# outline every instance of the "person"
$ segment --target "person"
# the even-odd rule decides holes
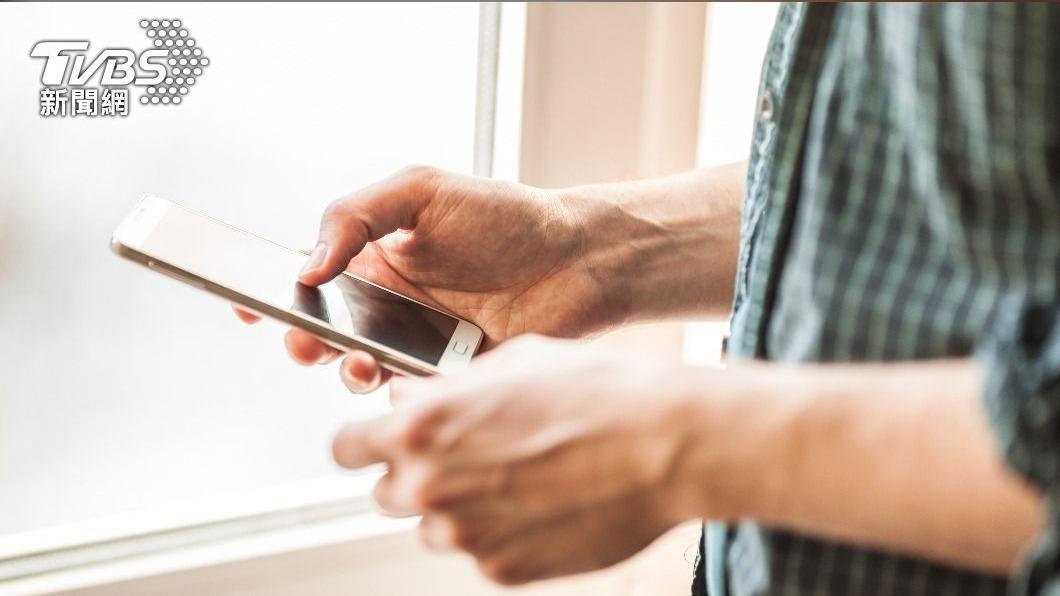
[[[350,391],[367,392],[390,379],[393,413],[343,429],[334,440],[334,459],[347,468],[388,462],[374,497],[387,512],[422,515],[421,536],[429,547],[470,552],[486,575],[506,585],[596,569],[627,559],[677,523],[702,518],[728,523],[709,526],[692,591],[744,595],[1060,593],[1060,546],[1054,514],[1060,470],[1060,69],[1060,7],[1028,4],[783,5],[765,61],[749,162],[654,179],[549,190],[413,166],[330,205],[300,281],[316,286],[347,270],[475,322],[486,331],[486,351],[461,373],[428,379],[394,379],[365,353],[346,354],[339,371]],[[728,366],[706,369],[572,341],[637,321],[731,315]],[[291,330],[285,340],[292,356],[301,363],[327,362],[339,355],[303,332]]]

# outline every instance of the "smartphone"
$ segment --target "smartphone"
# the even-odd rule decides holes
[[[298,275],[308,256],[156,196],[145,196],[115,229],[110,246],[116,254],[237,304],[253,313],[272,318],[307,331],[341,352],[357,349],[371,353],[384,367],[402,374],[424,376],[455,371],[467,366],[484,336],[477,325],[345,272],[319,288],[298,283]]]

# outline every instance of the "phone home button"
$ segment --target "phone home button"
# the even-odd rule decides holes
[[[453,345],[452,349],[454,353],[463,355],[467,352],[469,345],[463,342],[455,341]]]

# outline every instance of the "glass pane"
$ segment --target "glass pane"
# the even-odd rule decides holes
[[[334,367],[301,368],[286,359],[279,325],[243,326],[221,301],[114,257],[107,246],[111,230],[142,194],[152,193],[177,201],[289,246],[308,247],[314,242],[320,212],[330,200],[415,161],[467,172],[472,168],[477,5],[242,5],[194,4],[157,6],[129,4],[85,5],[0,5],[0,204],[0,535],[144,508],[338,473],[330,459],[330,436],[344,422],[377,414],[386,408],[385,396],[353,397],[342,387]],[[104,47],[141,49],[148,46],[141,18],[179,18],[210,63],[179,105],[139,105],[136,87],[128,118],[40,118],[41,60],[30,58],[30,49],[40,39],[89,39],[89,61]]]
[[[769,39],[779,5],[774,2],[740,2],[736,3],[710,2],[708,10],[701,103],[697,166],[706,167],[747,159],[750,148],[759,78]]]
[[[731,3],[711,2],[708,11],[701,104],[697,167],[709,167],[747,159],[750,147],[759,76],[779,4],[773,2],[749,3]],[[684,353],[687,361],[703,365],[720,363],[722,339],[728,332],[728,322],[694,322],[686,325],[684,340]]]

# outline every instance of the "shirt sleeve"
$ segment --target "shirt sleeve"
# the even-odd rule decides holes
[[[1055,299],[1021,298],[1011,298],[1000,311],[993,335],[979,353],[986,370],[984,393],[987,409],[1009,466],[1044,493],[1050,511],[1047,530],[1028,559],[1028,564],[1014,580],[1013,594],[1060,594],[1060,522],[1057,515],[1060,503],[1060,303]]]

